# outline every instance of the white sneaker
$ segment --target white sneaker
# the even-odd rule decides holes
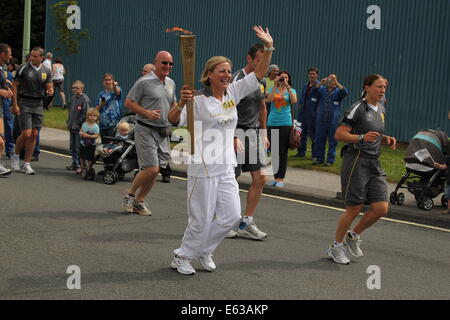
[[[231,239],[236,238],[238,237],[238,233],[233,230],[230,230],[227,236],[226,237],[226,238]]]
[[[11,174],[12,171],[11,170],[6,168],[0,163],[0,177],[5,177]]]
[[[175,255],[174,254],[174,258],[171,264],[171,268],[178,271],[180,273],[186,275],[193,275],[196,273],[195,269],[191,266],[190,261],[191,260]]]
[[[20,171],[20,158],[14,158],[13,154],[11,157],[11,159],[10,166],[12,171],[16,172]]]
[[[33,175],[37,173],[32,169],[30,164],[28,163],[24,163],[22,166],[20,171],[28,175]]]
[[[345,246],[346,244],[347,249],[351,255],[357,258],[360,258],[364,256],[364,255],[360,247],[362,240],[360,240],[360,236],[354,237],[351,232],[350,230],[349,230],[346,235],[346,241]]]
[[[135,200],[133,200],[133,212],[140,215],[145,216],[150,216],[152,215],[151,211],[147,208],[147,203],[143,202],[145,201],[139,202],[138,202]]]
[[[345,254],[345,248],[342,244],[342,246],[336,246],[333,242],[332,245],[328,248],[327,253],[328,257],[332,259],[333,259],[333,261],[339,264],[343,264],[346,265],[350,264],[350,261]]]
[[[260,231],[257,227],[255,223],[249,224],[251,225],[246,225],[242,220],[241,223],[238,229],[238,235],[243,237],[250,238],[256,240],[262,240],[268,236],[267,233]]]
[[[208,254],[199,258],[199,261],[202,267],[207,270],[207,271],[212,272],[216,269],[216,266],[212,258],[212,254]]]
[[[134,196],[131,196],[125,191],[122,196],[122,206],[124,211],[131,214],[132,212],[133,214],[133,205],[135,198]]]

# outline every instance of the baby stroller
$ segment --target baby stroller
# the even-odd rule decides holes
[[[442,164],[446,163],[446,158],[448,143],[448,137],[444,131],[427,129],[419,132],[412,138],[407,148],[404,160],[406,165],[406,173],[390,195],[390,202],[393,204],[403,205],[406,196],[402,192],[398,193],[399,189],[404,188],[414,195],[417,202],[417,206],[421,209],[429,211],[434,207],[434,203],[433,199],[443,192],[446,180],[446,170],[441,170],[434,168],[433,164],[438,163]],[[441,204],[447,208],[447,200],[444,194],[441,199]]]
[[[136,120],[135,114],[123,116],[120,122],[128,122],[130,125],[130,130],[127,140],[119,137],[105,137],[112,141],[108,143],[113,147],[107,152],[103,152],[103,148],[108,145],[102,145],[97,148],[99,156],[103,161],[104,172],[103,179],[104,183],[110,185],[117,183],[120,180],[124,178],[125,174],[137,169],[138,169],[138,164],[134,138],[134,132]]]

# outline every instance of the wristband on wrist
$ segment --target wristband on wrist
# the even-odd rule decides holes
[[[275,51],[275,49],[273,46],[269,48],[265,47],[264,46],[264,51],[271,52]]]
[[[364,134],[360,134],[358,137],[360,143],[363,143],[364,141]]]

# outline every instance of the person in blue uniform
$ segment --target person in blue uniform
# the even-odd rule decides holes
[[[316,144],[315,146],[316,160],[312,163],[316,165],[323,164],[325,160],[325,151],[328,138],[328,150],[326,162],[325,166],[330,166],[335,163],[337,142],[335,139],[335,134],[340,118],[340,113],[341,103],[348,94],[348,90],[343,85],[339,83],[335,74],[331,74],[330,76],[322,80],[318,85],[318,90],[317,95],[319,102],[317,114],[316,131]]]
[[[317,159],[315,148],[316,123],[317,109],[318,103],[317,90],[319,71],[317,68],[310,68],[308,71],[308,83],[304,84],[300,97],[299,103],[300,105],[300,110],[298,114],[298,120],[302,125],[301,143],[297,151],[296,157],[305,157],[307,150],[307,139],[310,138],[311,142],[311,151],[313,160]]]

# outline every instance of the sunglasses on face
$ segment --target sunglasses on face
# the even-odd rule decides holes
[[[166,65],[173,66],[175,64],[172,62],[164,61],[160,62],[164,65]]]

